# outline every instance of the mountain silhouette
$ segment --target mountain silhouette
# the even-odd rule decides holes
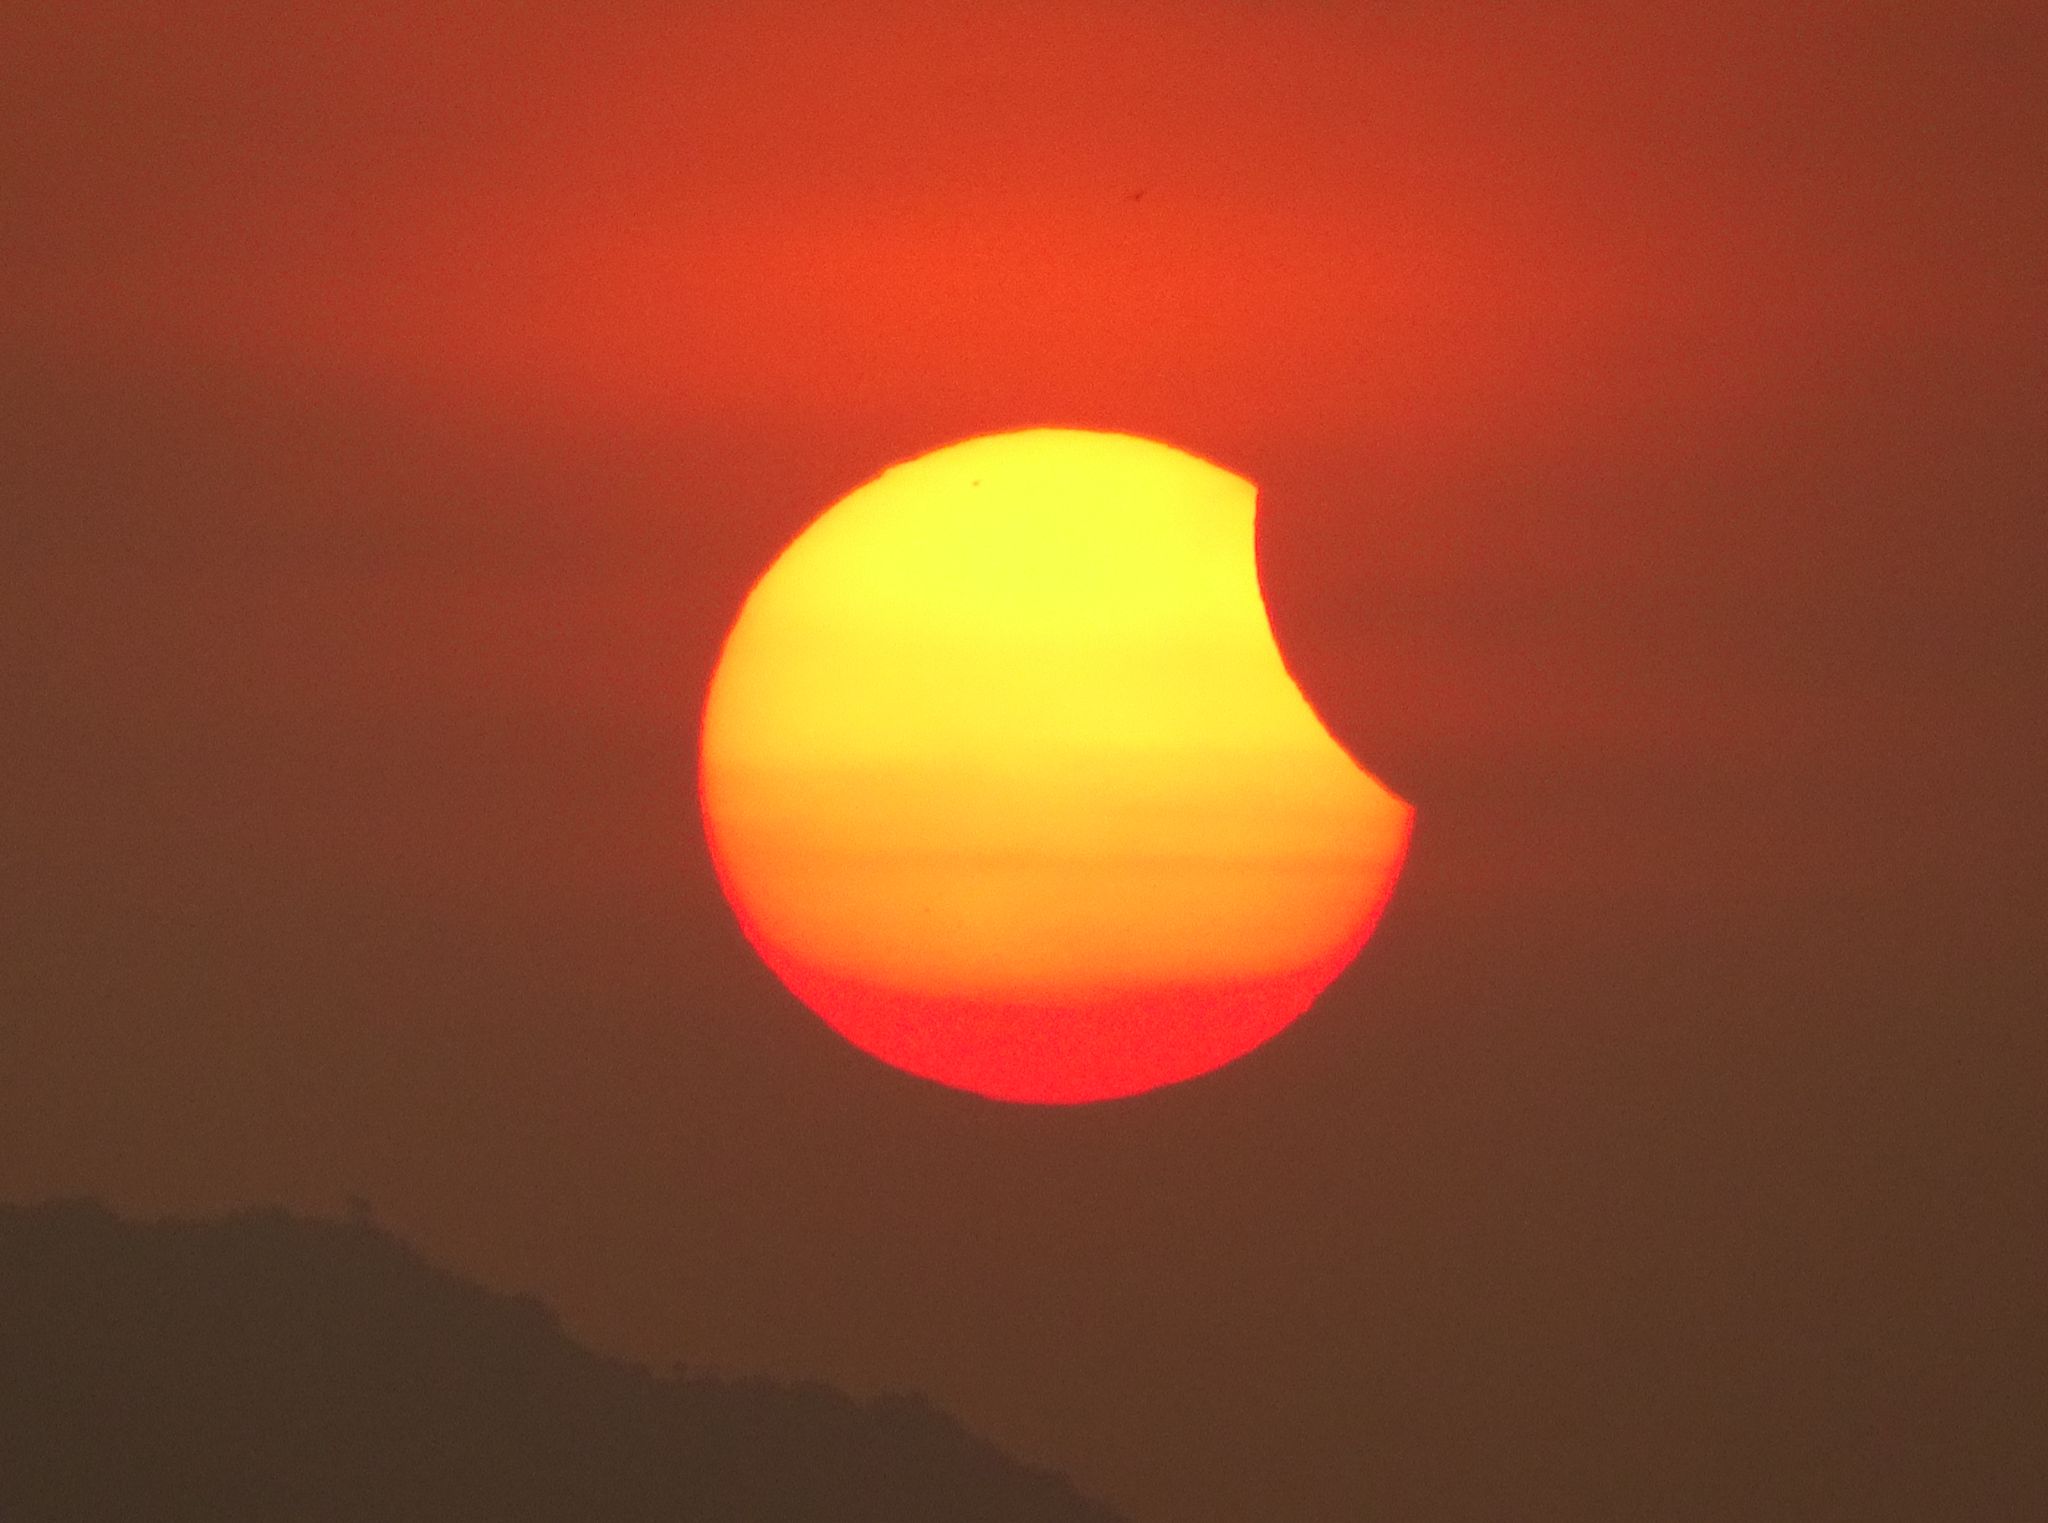
[[[364,1216],[342,1223],[262,1209],[207,1221],[130,1222],[91,1202],[0,1207],[0,1518],[10,1523],[469,1523],[1119,1523],[1056,1474],[1017,1463],[917,1397],[891,1395],[863,1404],[825,1386],[658,1374],[580,1348],[539,1301],[493,1293],[433,1267]]]

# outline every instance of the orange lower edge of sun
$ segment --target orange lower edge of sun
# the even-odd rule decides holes
[[[1118,434],[1047,429],[970,439],[893,468],[832,506],[795,540],[754,587],[726,643],[705,704],[699,795],[718,877],[750,942],[793,994],[854,1045],[907,1072],[995,1099],[1053,1104],[1115,1099],[1191,1078],[1227,1064],[1286,1028],[1359,951],[1389,895],[1407,845],[1413,811],[1360,768],[1326,732],[1280,662],[1257,583],[1252,483],[1169,446]]]

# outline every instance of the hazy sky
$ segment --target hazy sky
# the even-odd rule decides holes
[[[2043,814],[2038,798],[2048,417],[2048,26],[2030,4],[1241,4],[789,6],[91,5],[14,9],[0,44],[0,1194],[92,1193],[145,1213],[274,1200],[335,1212],[350,1192],[444,1263],[556,1303],[583,1336],[638,1357],[923,1390],[985,1432],[1154,1523],[2028,1516],[2043,1500]],[[889,462],[976,431],[1039,422],[1132,430],[1203,452],[1261,483],[1262,576],[1287,658],[1335,731],[1420,811],[1409,868],[1378,938],[1304,1021],[1241,1065],[1144,1099],[1074,1112],[1003,1108],[904,1078],[844,1047],[752,960],[716,893],[694,814],[695,723],[718,642],[752,579],[814,511]]]

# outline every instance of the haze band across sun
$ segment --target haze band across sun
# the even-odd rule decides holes
[[[1256,574],[1253,484],[1208,462],[1155,442],[1113,433],[1042,429],[971,439],[892,468],[829,508],[794,541],[754,587],[726,643],[706,701],[699,786],[707,834],[723,887],[754,947],[794,994],[848,1039],[888,1063],[949,1085],[1006,1100],[1071,1103],[1128,1095],[1203,1073],[1246,1053],[1288,1025],[1359,950],[1393,887],[1413,814],[1332,740],[1285,670],[1268,625]]]

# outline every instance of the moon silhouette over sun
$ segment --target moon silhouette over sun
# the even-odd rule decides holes
[[[1334,742],[1285,669],[1268,624],[1255,561],[1253,483],[1162,443],[1114,433],[1042,428],[966,440],[891,468],[831,506],[795,539],[754,586],[725,644],[705,702],[699,792],[713,863],[746,936],[787,988],[844,1037],[886,1063],[950,1086],[1010,1102],[1076,1103],[1136,1094],[1226,1065],[1287,1027],[1362,947],[1392,889],[1409,837],[1413,813]]]

